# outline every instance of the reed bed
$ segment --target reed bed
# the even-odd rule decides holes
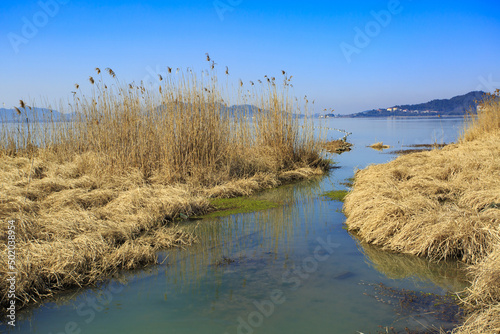
[[[464,303],[471,312],[464,325],[456,329],[455,333],[498,333],[500,326],[500,175],[500,103],[498,91],[484,102],[477,115],[473,115],[457,144],[448,145],[441,149],[402,156],[387,164],[371,166],[356,173],[353,191],[346,197],[344,208],[349,229],[365,242],[378,246],[386,250],[426,257],[432,260],[458,259],[468,264],[472,286],[468,290]]]
[[[207,54],[207,60],[211,61],[210,69],[198,75],[190,71],[167,69],[167,76],[159,76],[160,85],[155,88],[142,85],[121,83],[112,69],[96,69],[96,76],[88,78],[92,93],[85,95],[79,85],[75,85],[74,100],[66,107],[60,106],[58,110],[71,115],[71,122],[58,122],[51,118],[34,119],[30,115],[31,108],[21,101],[18,111],[19,124],[2,124],[0,140],[0,251],[6,255],[8,220],[15,220],[16,231],[17,308],[68,288],[93,284],[121,270],[155,263],[157,251],[164,248],[188,246],[196,240],[175,225],[179,219],[211,211],[208,198],[247,195],[262,189],[275,187],[284,182],[316,175],[328,168],[328,162],[320,154],[321,146],[313,134],[312,122],[296,117],[303,105],[290,95],[290,79],[284,71],[282,81],[267,77],[261,85],[238,83],[236,87],[219,82],[215,65]],[[0,281],[0,305],[7,305],[8,282]],[[0,257],[0,274],[5,278],[8,271],[7,256]],[[258,111],[248,107],[230,108],[228,103],[257,106]]]

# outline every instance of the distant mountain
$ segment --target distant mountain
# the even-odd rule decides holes
[[[402,116],[462,116],[469,112],[476,112],[477,106],[484,98],[486,93],[482,91],[474,91],[463,95],[457,96],[450,99],[437,99],[425,103],[410,105],[398,105],[389,108],[375,109],[345,116],[348,117],[379,117]]]
[[[482,101],[486,93],[482,91],[474,91],[467,94],[454,97],[450,99],[441,99],[433,100],[429,102],[420,104],[412,105],[407,105],[395,106],[400,109],[416,110],[421,111],[430,110],[440,112],[444,114],[463,114],[471,109],[475,111],[478,102]]]
[[[242,105],[234,105],[228,108],[229,113],[235,115],[246,115],[250,117],[251,117],[255,114],[261,111],[257,106],[246,104]]]
[[[57,111],[45,108],[28,108],[24,109],[19,107],[20,115],[16,109],[10,109],[0,108],[0,122],[25,122],[27,117],[31,121],[35,120],[45,122],[52,121],[66,121],[71,119],[72,114],[64,114]],[[243,105],[235,105],[228,107],[222,104],[219,104],[219,109],[227,111],[229,115],[236,116],[241,116],[245,115],[250,117],[259,112],[259,108],[255,106],[247,104]],[[166,105],[161,105],[155,109],[159,111],[164,111],[168,109]],[[186,108],[186,104],[178,104],[177,107],[182,105]]]
[[[34,108],[30,109],[19,108],[20,114],[14,109],[10,109],[0,108],[0,122],[25,122],[27,117],[31,121],[35,120],[44,122],[53,121],[70,121],[74,114],[66,114],[58,112],[58,111],[45,108]],[[234,105],[229,107],[219,102],[217,108],[222,111],[226,111],[230,116],[237,117],[243,117],[241,116],[252,117],[260,112],[267,112],[262,110],[256,106],[248,104]],[[172,108],[181,108],[180,110],[187,108],[190,104],[180,103],[174,104],[172,103],[160,105],[154,109],[158,112],[164,112]],[[296,113],[295,117],[301,117],[302,115]]]
[[[229,107],[221,103],[216,103],[215,107],[219,110],[226,112],[232,116],[246,116],[251,117],[255,114],[259,112],[259,108],[253,105],[248,104],[240,105],[234,105]],[[181,102],[177,103],[170,102],[159,106],[155,110],[162,112],[169,110],[177,110],[182,111],[183,109],[190,108],[190,104]],[[214,107],[211,104],[210,107]]]
[[[64,121],[70,119],[71,115],[61,113],[55,110],[48,109],[44,108],[19,108],[20,115],[16,109],[10,109],[0,108],[0,122],[25,122],[27,118],[30,122],[35,120],[43,122],[52,121]]]

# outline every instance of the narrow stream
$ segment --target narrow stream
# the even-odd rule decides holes
[[[19,312],[19,320],[13,333],[238,333],[377,333],[393,327],[395,332],[409,330],[424,332],[440,326],[450,328],[455,320],[450,313],[439,308],[439,297],[466,288],[465,279],[458,263],[433,264],[418,258],[384,252],[359,242],[345,230],[341,202],[327,200],[322,194],[333,189],[346,189],[345,180],[353,176],[355,168],[362,168],[372,163],[382,163],[394,159],[396,155],[385,153],[412,144],[446,143],[455,141],[463,123],[461,119],[370,120],[366,119],[328,119],[320,126],[343,129],[353,133],[348,140],[355,145],[352,151],[332,158],[339,163],[328,175],[261,193],[256,198],[277,201],[284,204],[276,209],[184,223],[183,228],[195,232],[199,240],[196,246],[162,253],[163,264],[124,274],[96,288],[71,292],[44,303],[38,307]],[[365,146],[381,141],[394,147],[383,152],[373,150]],[[343,135],[331,130],[326,135],[332,140]],[[408,290],[415,291],[417,298],[407,298]],[[0,331],[9,330],[1,325]],[[425,296],[433,299],[427,303]]]

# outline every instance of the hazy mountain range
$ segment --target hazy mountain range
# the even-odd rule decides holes
[[[437,99],[424,103],[409,105],[397,105],[392,107],[375,109],[349,115],[337,115],[341,117],[379,117],[402,116],[426,117],[431,116],[462,116],[469,112],[476,112],[478,103],[480,103],[484,98],[486,93],[482,91],[473,91],[466,94],[447,99]]]
[[[55,110],[43,108],[19,108],[20,115],[16,109],[10,109],[0,108],[0,122],[26,122],[27,117],[31,121],[37,120],[42,122],[51,121],[64,121],[69,119],[72,115],[68,114],[64,114],[59,112]]]
[[[469,93],[448,99],[437,99],[424,103],[409,105],[398,105],[387,108],[374,109],[348,115],[336,114],[314,114],[313,117],[350,117],[354,118],[363,117],[398,117],[403,116],[407,117],[452,116],[461,116],[470,111],[475,112],[477,108],[477,104],[483,100],[486,93],[482,91],[474,91]],[[25,122],[27,117],[31,121],[35,120],[44,121],[61,121],[70,120],[74,114],[64,114],[54,110],[44,108],[20,109],[21,115],[14,109],[10,109],[0,108],[0,122]],[[236,116],[240,116],[244,115],[250,117],[259,112],[259,108],[253,105],[247,104],[228,107],[220,104],[219,109],[225,110],[231,115]],[[167,106],[159,106],[157,110],[164,110]],[[303,115],[297,114],[296,117],[303,117]]]
[[[56,121],[70,121],[74,114],[64,114],[57,111],[45,108],[19,108],[20,114],[14,109],[10,109],[0,108],[0,122],[26,122],[26,119],[33,121],[35,120],[43,122]],[[221,104],[217,107],[221,110],[226,110],[229,115],[236,116],[238,115],[243,116],[243,115],[251,117],[258,112],[259,108],[255,106],[247,104],[243,105],[234,105],[230,107],[227,107]],[[156,108],[157,111],[162,111],[168,109],[164,105]]]

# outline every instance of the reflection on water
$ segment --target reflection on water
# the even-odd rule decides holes
[[[251,198],[283,203],[283,206],[277,209],[192,222],[181,226],[187,231],[197,236],[197,244],[187,249],[176,249],[162,254],[167,257],[166,262],[170,265],[168,279],[177,284],[186,284],[191,288],[199,287],[197,283],[209,273],[216,275],[223,274],[242,266],[246,268],[282,258],[289,262],[293,260],[295,234],[301,232],[307,233],[311,227],[314,209],[327,206],[326,202],[316,200],[321,191],[321,177],[263,192]],[[215,280],[214,284],[221,284],[222,280]],[[224,258],[226,263],[219,264]],[[186,271],[190,273],[189,277],[185,275]]]
[[[323,177],[263,192],[254,197],[282,202],[284,206],[260,212],[241,214],[220,218],[186,222],[181,227],[196,234],[199,243],[190,248],[165,251],[160,257],[165,260],[161,265],[126,273],[97,288],[70,292],[30,310],[20,311],[17,326],[9,331],[20,333],[139,333],[324,333],[376,333],[382,325],[402,330],[406,327],[419,330],[435,324],[433,318],[418,318],[418,314],[402,315],[395,311],[394,305],[379,302],[374,296],[382,294],[373,288],[381,284],[390,291],[414,290],[442,295],[449,291],[460,291],[464,286],[463,275],[455,263],[431,264],[422,259],[387,253],[358,242],[342,227],[346,217],[341,213],[342,203],[328,200],[321,196],[326,191],[345,189],[344,180],[353,176],[354,168],[386,161],[394,157],[364,147],[377,140],[395,144],[404,137],[405,144],[420,143],[426,133],[441,130],[448,136],[459,122],[422,121],[420,131],[412,130],[418,128],[419,122],[344,120],[345,124],[334,126],[354,133],[350,139],[355,145],[354,150],[337,157],[340,168]]]
[[[387,277],[396,280],[409,278],[414,280],[417,287],[419,283],[426,282],[430,282],[446,291],[460,292],[464,290],[467,286],[466,276],[464,266],[461,262],[453,261],[442,261],[438,263],[429,262],[425,259],[409,255],[393,253],[381,250],[379,247],[367,244],[358,240],[357,241],[359,248],[366,257],[368,264]]]

